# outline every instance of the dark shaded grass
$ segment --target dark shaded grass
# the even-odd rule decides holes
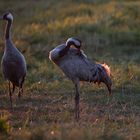
[[[61,0],[59,2],[55,0],[47,1],[43,0],[39,1],[26,1],[20,2],[16,0],[12,1],[6,1],[0,0],[0,14],[8,10],[12,10],[15,18],[12,30],[13,40],[16,45],[25,55],[27,62],[28,72],[24,88],[24,93],[21,99],[19,100],[16,93],[13,96],[14,109],[12,112],[9,108],[8,85],[3,82],[2,74],[0,72],[0,120],[2,120],[3,126],[1,126],[0,139],[27,139],[35,140],[44,139],[56,140],[65,139],[69,140],[73,139],[88,140],[96,139],[107,140],[133,139],[135,140],[139,139],[140,117],[140,99],[140,87],[139,89],[140,75],[139,65],[140,57],[140,51],[139,47],[140,43],[139,39],[140,35],[139,24],[139,1],[113,1],[109,0],[103,1],[80,0],[76,1],[70,0],[65,1]],[[113,83],[113,96],[109,99],[105,86],[98,86],[91,84],[81,83],[80,106],[81,120],[77,123],[74,119],[74,85],[63,75],[61,71],[48,60],[48,54],[50,50],[59,44],[63,43],[69,36],[76,36],[83,40],[83,49],[88,56],[95,61],[109,64],[111,67]],[[0,44],[0,57],[2,57],[3,51],[3,40],[1,37]],[[0,23],[0,35],[3,36],[3,28],[6,23]]]

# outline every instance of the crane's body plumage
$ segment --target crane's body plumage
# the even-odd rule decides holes
[[[16,48],[12,42],[11,37],[10,30],[11,32],[11,27],[13,20],[13,16],[12,14],[8,12],[9,13],[5,13],[1,19],[6,20],[7,24],[5,30],[5,44],[4,55],[3,55],[1,63],[3,75],[5,79],[9,81],[9,93],[10,97],[11,107],[12,109],[12,93],[14,93],[15,87],[15,86],[19,87],[19,91],[18,96],[20,97],[23,92],[23,85],[26,74],[27,69],[26,66],[26,62],[24,57],[20,51]],[[13,90],[11,91],[10,83],[12,83],[13,87]]]
[[[24,57],[20,52],[13,44],[11,41],[12,40],[6,40],[5,45],[5,49],[4,54],[2,58],[2,71],[5,79],[10,81],[15,85],[19,87],[26,74],[26,62]]]
[[[69,78],[73,81],[74,81],[76,77],[81,81],[90,81],[92,80],[92,76],[91,75],[95,73],[95,69],[94,64],[90,65],[89,66],[89,61],[87,64],[87,59],[82,55],[76,54],[78,53],[76,49],[70,48],[70,49],[67,54],[68,55],[65,55],[61,58],[56,63]]]
[[[77,80],[82,81],[93,82],[97,83],[95,82],[101,83],[99,82],[104,82],[104,80],[108,80],[108,83],[109,81],[111,85],[111,80],[109,79],[104,79],[101,77],[106,77],[111,75],[108,73],[107,73],[108,71],[105,66],[105,64],[102,64],[96,63],[87,58],[88,57],[84,54],[83,50],[80,50],[80,54],[78,49],[73,47],[70,47],[68,52],[62,57],[59,56],[59,52],[67,45],[63,44],[58,46],[50,52],[50,58],[55,64],[59,66],[62,71],[64,72],[67,77],[73,81]]]
[[[109,94],[111,94],[111,87],[112,83],[110,77],[110,71],[109,67],[105,64],[96,63],[90,60],[80,48],[81,47],[77,45],[78,44],[77,41],[79,41],[79,43],[81,43],[79,40],[74,41],[73,37],[71,40],[71,38],[67,40],[66,44],[62,44],[58,46],[51,51],[50,52],[49,56],[50,60],[54,62],[63,72],[68,78],[72,80],[75,85],[76,90],[75,101],[76,115],[76,119],[80,118],[79,117],[79,91],[80,87],[79,82],[82,81],[92,82],[100,84],[102,81],[106,85],[109,91]],[[75,41],[77,44],[75,45]]]

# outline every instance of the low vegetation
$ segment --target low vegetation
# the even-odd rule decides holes
[[[14,21],[12,29],[13,41],[19,50],[20,49],[23,53],[27,61],[28,72],[24,88],[24,94],[19,101],[17,95],[13,95],[13,100],[14,110],[10,111],[10,104],[7,90],[8,86],[4,80],[0,70],[0,139],[19,140],[74,140],[91,140],[95,139],[106,140],[138,140],[140,136],[140,62],[139,64],[140,58],[140,25],[140,0],[85,0],[58,0],[39,0],[41,1],[27,0],[22,1],[14,0],[8,0],[10,1],[0,0],[0,13],[1,15],[8,10],[13,12],[14,16]],[[107,90],[104,85],[97,85],[86,83],[81,83],[81,99],[80,103],[81,109],[81,118],[79,122],[74,121],[74,89],[73,85],[54,64],[49,61],[48,56],[50,50],[63,42],[70,36],[75,36],[81,39],[83,43],[83,49],[88,56],[95,61],[104,62],[110,65],[112,73],[113,87],[113,96],[109,99],[107,95]],[[4,40],[3,38],[5,22],[0,20],[0,33],[1,37],[0,42],[0,58],[2,57],[4,48]]]

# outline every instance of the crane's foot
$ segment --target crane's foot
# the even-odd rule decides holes
[[[75,105],[75,120],[78,121],[79,121],[80,117],[79,104],[79,103]]]

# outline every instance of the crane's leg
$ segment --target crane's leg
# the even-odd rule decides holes
[[[18,95],[19,100],[21,96],[21,90],[20,92],[21,88],[19,86]]]
[[[80,117],[79,105],[79,101],[80,97],[79,98],[80,94],[79,96],[80,85],[79,81],[75,83],[76,94],[75,95],[75,119],[78,121]]]
[[[10,81],[8,81],[9,89],[9,95],[10,99],[11,109],[13,109],[12,100],[12,94],[10,86]]]
[[[25,77],[24,75],[22,79],[21,77],[21,80],[19,82],[19,89],[18,96],[20,100],[21,94],[23,94],[23,85]]]
[[[13,94],[15,90],[15,84],[12,83],[13,87],[12,92]]]

